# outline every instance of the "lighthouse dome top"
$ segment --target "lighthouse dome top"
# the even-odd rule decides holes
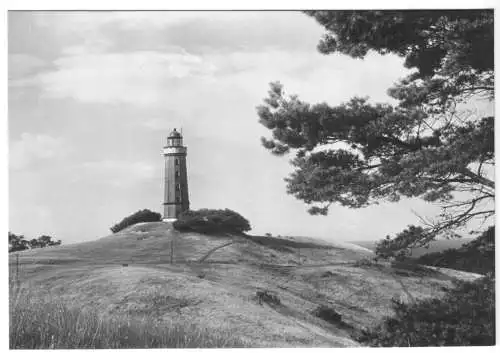
[[[170,139],[171,138],[182,138],[182,135],[174,128],[172,132],[170,134],[168,138]]]

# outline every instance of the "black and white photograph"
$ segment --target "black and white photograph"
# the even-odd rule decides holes
[[[494,2],[479,2],[456,8],[384,8],[368,3],[366,8],[304,8],[278,9],[232,8],[126,9],[58,8],[6,9],[7,93],[7,158],[8,290],[2,306],[8,307],[8,349],[295,348],[329,348],[495,346],[495,151]]]

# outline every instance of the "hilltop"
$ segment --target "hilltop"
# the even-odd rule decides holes
[[[23,288],[35,289],[37,293],[59,297],[70,305],[86,308],[92,307],[109,316],[124,315],[140,318],[146,316],[166,325],[189,322],[209,329],[225,329],[252,347],[349,347],[360,345],[350,336],[353,330],[372,327],[392,313],[391,298],[396,297],[408,301],[418,298],[439,297],[451,286],[453,278],[476,279],[479,275],[450,270],[442,271],[416,271],[411,268],[397,268],[368,261],[374,255],[368,250],[338,243],[333,244],[304,237],[288,239],[232,234],[205,235],[196,233],[178,233],[170,224],[155,222],[135,225],[115,234],[90,242],[23,251],[9,255],[11,280],[15,277],[16,254],[19,254],[19,283]],[[320,305],[328,305],[342,316],[343,325],[331,324],[311,314]],[[279,298],[280,304],[258,303],[256,292],[267,290]],[[170,257],[170,247],[174,243],[174,257]]]

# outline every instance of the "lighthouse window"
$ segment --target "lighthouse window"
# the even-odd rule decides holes
[[[176,177],[179,177],[180,176],[180,172],[178,171],[176,171],[175,174]]]
[[[176,199],[177,202],[181,202],[181,197],[179,196],[177,196]]]
[[[179,165],[179,159],[176,158],[175,161],[175,165]]]
[[[178,191],[179,190],[181,189],[181,185],[179,184],[176,185]]]

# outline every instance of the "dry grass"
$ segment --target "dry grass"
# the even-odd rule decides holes
[[[20,252],[21,271],[20,280],[23,286],[46,292],[49,297],[56,297],[63,303],[78,303],[80,312],[98,312],[111,319],[126,318],[127,322],[141,323],[144,317],[150,318],[140,333],[151,327],[185,327],[187,322],[203,332],[231,332],[232,339],[252,347],[343,347],[358,346],[347,330],[324,321],[312,314],[319,305],[328,305],[336,310],[348,326],[359,328],[372,327],[392,312],[391,297],[406,299],[406,292],[415,299],[443,295],[443,288],[451,286],[451,277],[432,272],[418,276],[397,276],[389,266],[365,266],[366,261],[357,261],[367,257],[367,252],[307,242],[302,246],[300,241],[265,240],[259,244],[246,237],[206,236],[194,233],[177,234],[166,224],[160,222],[146,225],[137,225],[119,233],[93,242]],[[269,289],[280,298],[279,305],[260,304],[255,299],[256,292]],[[215,250],[203,263],[195,262],[213,249],[232,240],[234,244]],[[175,262],[170,266],[169,247],[173,236],[175,243]],[[23,322],[20,326],[30,325],[16,318],[14,323]],[[282,266],[301,263],[301,266]],[[14,258],[11,254],[11,272]]]
[[[128,316],[103,316],[95,309],[90,308],[82,309],[69,306],[65,303],[48,295],[42,296],[31,291],[22,290],[11,295],[10,312],[10,349],[87,349],[104,348],[108,349],[121,348],[180,348],[245,347],[245,343],[233,337],[230,332],[204,329],[191,324],[177,325],[161,325],[145,316],[141,319]]]

